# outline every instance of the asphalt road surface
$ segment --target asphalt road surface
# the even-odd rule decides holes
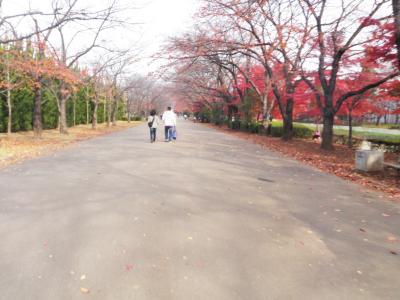
[[[214,299],[219,300],[252,299],[400,299],[400,206],[381,195],[265,150],[258,146],[200,125],[180,121],[177,143],[165,143],[160,135],[156,143],[150,144],[146,125],[81,143],[52,155],[28,161],[0,171],[0,299],[12,300],[25,299],[51,300],[76,299]]]

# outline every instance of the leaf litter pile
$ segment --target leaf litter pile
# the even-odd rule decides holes
[[[108,127],[104,124],[99,124],[96,130],[91,129],[91,125],[81,125],[69,128],[69,134],[65,135],[61,135],[57,129],[43,131],[42,138],[36,140],[33,136],[33,132],[22,132],[14,133],[9,136],[5,134],[0,134],[0,169],[13,164],[32,158],[51,153],[55,151],[80,141],[103,135],[128,128],[129,127],[137,125],[139,122],[133,122],[129,123],[120,121],[117,125]]]
[[[280,138],[276,138],[268,136],[253,134],[232,130],[227,127],[210,126],[212,127],[253,143],[261,145],[266,148],[282,154],[288,157],[293,158],[304,163],[315,167],[323,171],[362,185],[368,188],[382,192],[388,195],[388,197],[394,200],[400,200],[400,178],[396,177],[396,172],[390,172],[394,170],[389,170],[385,172],[363,173],[355,171],[355,150],[343,145],[335,144],[335,151],[327,151],[320,149],[320,144],[312,140],[298,139],[294,139],[290,141],[284,141]],[[385,161],[396,161],[396,154],[392,153],[385,153]]]

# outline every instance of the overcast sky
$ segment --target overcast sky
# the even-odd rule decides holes
[[[126,11],[124,17],[129,17],[132,22],[141,23],[131,28],[120,28],[115,31],[109,31],[103,36],[103,40],[107,40],[117,47],[126,47],[133,45],[143,49],[143,57],[148,57],[158,50],[160,46],[167,37],[175,35],[188,29],[193,23],[193,15],[196,11],[199,5],[198,0],[118,0],[121,5],[135,6],[137,9]],[[8,15],[14,13],[20,13],[29,9],[29,7],[46,11],[50,10],[51,0],[3,0],[3,15]],[[91,7],[95,9],[105,7],[112,0],[79,0],[79,7]],[[19,30],[23,31],[24,24],[20,24]],[[146,64],[141,63],[141,68],[145,68]],[[145,74],[145,69],[140,71]],[[29,21],[30,27],[33,24]],[[82,42],[85,42],[83,37]]]
[[[176,35],[184,31],[193,25],[193,14],[197,11],[199,4],[198,0],[154,0],[150,1],[143,1],[145,4],[144,8],[137,11],[139,21],[145,23],[141,25],[143,34],[141,38],[143,44],[146,48],[146,53],[153,53],[157,51],[159,47],[167,37]]]
[[[159,40],[169,35],[172,35],[183,30],[192,24],[192,17],[198,6],[198,0],[153,0],[151,1],[143,1],[143,3],[147,3],[144,8],[138,10],[138,19],[143,21],[145,23],[143,26],[146,31],[148,40],[150,41],[155,39]]]

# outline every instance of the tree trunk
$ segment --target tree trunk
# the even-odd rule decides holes
[[[334,118],[334,114],[330,109],[326,108],[324,109],[323,118],[323,126],[322,139],[321,148],[325,150],[332,150],[334,149],[333,144],[333,134]]]
[[[34,137],[37,138],[41,138],[42,134],[42,116],[41,109],[42,97],[42,93],[41,86],[36,86],[34,92],[34,104],[33,121]],[[39,78],[39,82],[41,81]]]
[[[111,123],[111,101],[107,101],[107,127],[110,127]]]
[[[392,0],[393,12],[395,20],[396,42],[397,50],[398,63],[399,67],[400,67],[400,0]]]
[[[60,109],[59,113],[60,119],[60,133],[63,134],[68,134],[67,117],[66,110],[66,106],[67,100],[66,98],[62,96],[60,99]]]
[[[7,134],[10,135],[12,131],[12,108],[11,91],[11,87],[10,68],[9,55],[7,51],[6,58],[6,74],[7,88],[7,92],[6,96],[7,98],[8,118],[7,127]],[[7,49],[8,51],[8,46]]]
[[[283,140],[291,140],[293,136],[293,100],[294,99],[290,98],[288,100],[287,98],[286,108],[283,120]]]
[[[73,126],[76,126],[76,100],[74,97],[73,102]]]
[[[103,105],[103,122],[101,123],[105,123],[106,122],[107,108],[107,101],[105,98]]]
[[[376,120],[376,124],[374,125],[379,126],[381,118],[381,117],[382,116],[378,115]]]
[[[117,125],[118,109],[118,98],[116,98],[113,106],[112,115],[112,125],[115,126]]]
[[[287,141],[292,139],[293,135],[293,124],[291,119],[289,116],[285,116],[285,117],[283,120],[283,137],[282,135],[283,140]]]
[[[7,129],[7,133],[9,136],[12,132],[12,109],[11,92],[10,87],[7,87],[7,98],[8,116]],[[8,72],[7,76],[8,84],[9,82],[9,74]]]
[[[263,117],[263,121],[262,119],[264,129],[267,135],[268,135],[268,130],[270,126],[270,118],[268,109],[267,96],[262,94],[261,99],[263,106],[263,113],[262,111]]]
[[[353,146],[353,138],[352,140],[353,134],[353,128],[352,121],[353,123],[352,116],[352,111],[353,110],[349,109],[348,118],[348,147],[351,149]]]
[[[60,88],[59,107],[60,127],[60,133],[63,134],[68,134],[67,117],[67,107],[66,107],[69,96],[66,91],[67,89],[66,85],[62,80],[61,83]]]
[[[395,118],[395,123],[396,125],[399,124],[400,116],[398,113]]]
[[[92,129],[97,129],[97,118],[98,106],[98,102],[94,102],[93,104],[94,104],[92,115]]]
[[[287,99],[286,108],[285,114],[283,120],[283,136],[282,138],[286,141],[288,141],[292,139],[293,137],[293,99]]]
[[[268,104],[267,95],[262,95],[261,99],[263,106],[263,119],[267,119],[270,117],[266,114],[268,114]]]
[[[86,99],[86,125],[90,124],[89,123],[89,99]]]
[[[7,129],[7,133],[9,136],[12,132],[12,111],[11,94],[10,89],[7,89],[7,98],[8,116]]]
[[[272,136],[272,120],[270,116],[270,120],[268,122],[266,130],[266,134],[270,136],[271,134]]]

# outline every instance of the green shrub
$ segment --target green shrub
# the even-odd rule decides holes
[[[222,125],[224,120],[224,116],[223,105],[222,103],[213,103],[212,106],[210,117],[213,124],[214,123],[216,125]]]
[[[314,134],[314,130],[303,125],[294,123],[293,126],[293,137],[300,138],[312,138],[313,134]],[[282,137],[283,135],[283,123],[281,122],[273,122],[271,130],[271,135],[274,137]]]
[[[263,131],[263,127],[262,123],[258,122],[247,122],[233,121],[235,122],[231,122],[231,126],[233,126],[236,128],[230,127],[233,129],[239,129],[242,131],[244,131],[257,134],[262,132]]]
[[[235,120],[233,121],[229,121],[228,123],[228,127],[234,130],[239,130],[241,125],[241,124],[240,120]]]
[[[210,109],[205,107],[198,113],[198,120],[199,120],[204,123],[209,123],[211,120],[211,114],[212,114]]]
[[[262,132],[263,128],[263,127],[262,123],[256,122],[252,122],[248,124],[248,130],[249,132],[258,134]]]
[[[241,126],[244,128],[248,128],[248,124],[252,122],[253,118],[253,114],[252,111],[254,107],[254,104],[258,101],[258,97],[256,95],[255,91],[249,88],[246,92],[245,96],[242,101],[238,108],[241,113],[241,119],[242,123],[245,123]],[[243,130],[245,129],[240,128]]]
[[[275,124],[273,124],[271,130],[271,136],[276,137],[282,137],[283,135],[283,126],[278,126]]]
[[[243,121],[241,122],[240,123],[240,128],[238,128],[242,131],[248,131],[248,122]]]
[[[313,137],[315,131],[307,127],[301,125],[295,124],[294,123],[293,132],[293,136],[299,138],[312,138],[312,135]]]

